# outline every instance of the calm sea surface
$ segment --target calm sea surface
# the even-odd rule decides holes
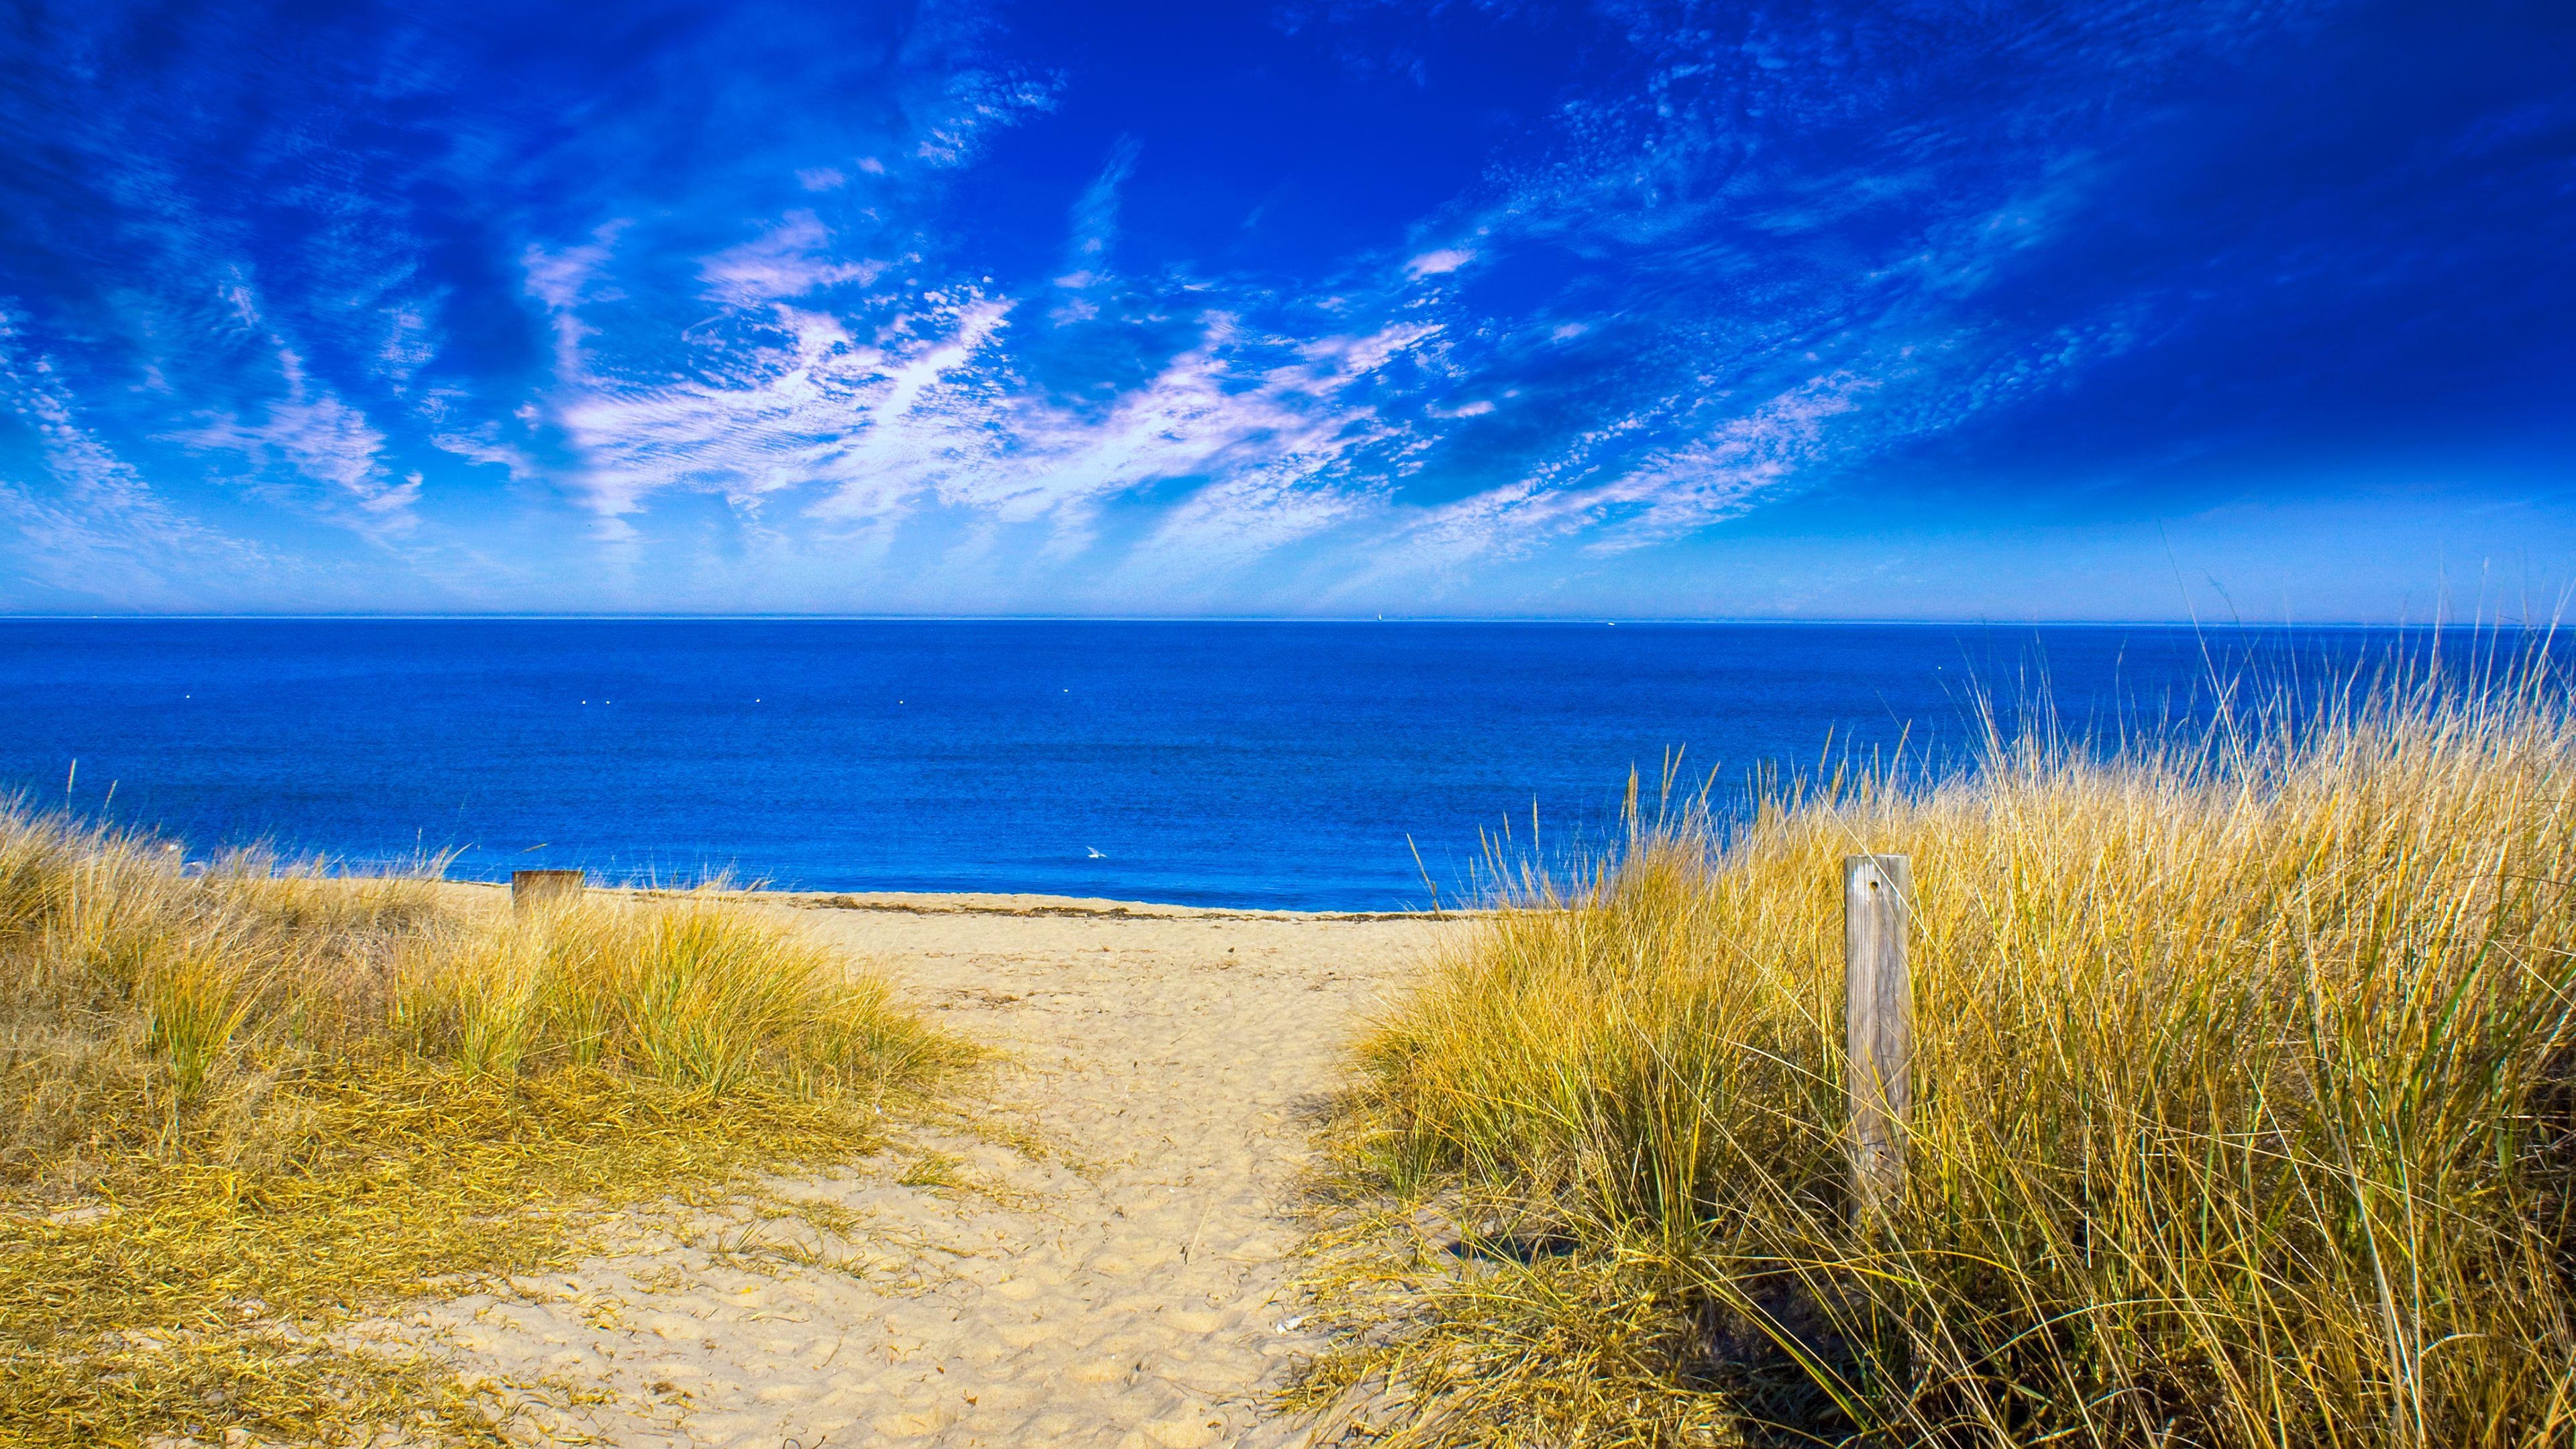
[[[1695,773],[1721,767],[1725,799],[1748,766],[1810,767],[1830,750],[1951,749],[1965,738],[1978,688],[2010,701],[2046,696],[2073,728],[2208,697],[2209,656],[2229,673],[2250,657],[2319,670],[2387,648],[2386,637],[2336,630],[2218,634],[2154,628],[1771,625],[725,621],[0,621],[0,785],[43,805],[73,808],[171,832],[197,853],[256,840],[361,865],[452,850],[456,876],[498,879],[514,868],[580,866],[617,879],[693,880],[719,873],[801,889],[1002,890],[1300,908],[1385,909],[1424,903],[1424,868],[1453,896],[1479,859],[1479,827],[1526,845],[1533,804],[1548,847],[1602,835],[1632,765],[1650,777],[1676,746]]]

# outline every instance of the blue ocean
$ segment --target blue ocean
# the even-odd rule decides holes
[[[248,843],[361,868],[445,855],[454,876],[498,880],[517,867],[582,867],[606,879],[681,883],[716,877],[805,890],[996,890],[1255,907],[1384,911],[1474,894],[1487,840],[1553,854],[1605,838],[1632,768],[1652,782],[1675,751],[1692,780],[1717,772],[1717,801],[1740,797],[1747,773],[1880,755],[1938,764],[1972,742],[1980,697],[2013,718],[2041,707],[2078,735],[2203,708],[2217,680],[2287,662],[2324,678],[2387,647],[2368,631],[1802,624],[624,620],[19,620],[0,622],[0,784],[34,803],[168,832],[197,855]]]

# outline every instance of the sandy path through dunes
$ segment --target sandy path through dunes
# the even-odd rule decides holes
[[[435,1334],[469,1372],[543,1387],[521,1422],[529,1430],[629,1445],[1016,1445],[1191,1446],[1295,1442],[1294,1425],[1262,1422],[1261,1401],[1308,1339],[1283,1295],[1305,1110],[1331,1083],[1356,1013],[1443,927],[1419,920],[1258,917],[1006,898],[948,897],[799,911],[806,925],[855,954],[879,959],[950,1027],[1014,1054],[989,1083],[988,1139],[1024,1133],[1045,1147],[1036,1155],[963,1133],[917,1133],[858,1171],[776,1184],[780,1193],[856,1216],[846,1237],[793,1217],[714,1224],[680,1237],[639,1235],[630,1250],[418,1316],[411,1332]]]

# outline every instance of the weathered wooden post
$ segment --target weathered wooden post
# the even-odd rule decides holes
[[[523,911],[553,900],[577,897],[585,887],[585,872],[577,870],[514,870],[511,879],[511,895],[514,909]]]
[[[1853,1210],[1856,1222],[1872,1220],[1902,1196],[1906,1169],[1906,1127],[1911,1105],[1911,998],[1906,946],[1911,914],[1910,859],[1902,855],[1853,855],[1845,858],[1846,1037],[1849,1110],[1853,1144]]]

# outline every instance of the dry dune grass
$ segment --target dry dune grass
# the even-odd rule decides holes
[[[427,879],[333,879],[242,857],[184,876],[162,842],[13,811],[0,814],[0,1441],[40,1445],[133,1444],[156,1432],[216,1436],[236,1428],[301,1442],[352,1439],[387,1426],[430,1440],[493,1440],[490,1415],[435,1365],[391,1359],[331,1338],[335,1325],[446,1279],[532,1268],[567,1252],[588,1215],[621,1205],[705,1198],[758,1170],[850,1154],[871,1144],[883,1109],[969,1054],[890,1002],[884,985],[776,923],[707,897],[648,903],[598,897],[523,917],[450,911]]]
[[[1388,1443],[2546,1446],[2576,1439],[2576,788],[2576,721],[2565,689],[2533,666],[2480,690],[2409,684],[2301,718],[2284,710],[2185,744],[2130,746],[2114,758],[1998,741],[1975,775],[1923,790],[1850,780],[1803,797],[1777,792],[1720,847],[1704,819],[1640,827],[1621,855],[1572,888],[1534,887],[1433,968],[1366,1039],[1335,1131],[1359,1217],[1324,1281],[1344,1338],[1302,1387],[1305,1402],[1362,1401]],[[1914,857],[1917,1103],[1908,1196],[1884,1223],[1848,1225],[1840,1067],[1840,857],[1869,850]]]

